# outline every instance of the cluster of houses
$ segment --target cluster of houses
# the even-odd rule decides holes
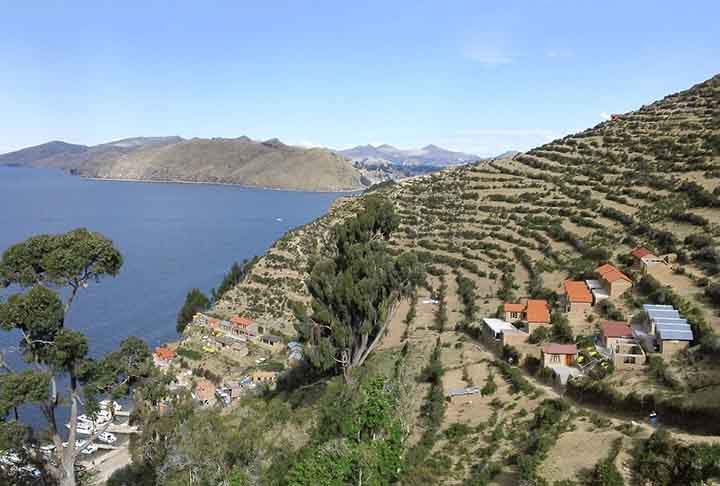
[[[215,340],[220,347],[234,351],[243,355],[247,355],[247,350],[246,345],[249,341],[275,351],[280,351],[286,348],[285,342],[281,337],[269,334],[263,334],[258,323],[252,320],[238,315],[234,316],[229,319],[222,319],[214,317],[201,313],[196,313],[193,319],[192,325],[207,329],[213,335]]]
[[[291,342],[286,345],[282,337],[261,333],[262,329],[256,322],[238,315],[226,320],[214,317],[201,313],[196,313],[191,325],[199,326],[209,331],[202,339],[207,343],[213,342],[217,347],[231,351],[236,355],[245,356],[249,354],[248,346],[249,342],[275,352],[286,350],[288,366],[294,366],[303,360],[303,345],[298,342]],[[241,395],[259,387],[275,387],[280,372],[256,369],[237,381],[227,381],[219,387],[205,378],[194,380],[190,371],[178,373],[176,377],[177,386],[192,389],[193,397],[200,406],[207,406],[219,402],[229,404]],[[178,355],[170,346],[161,346],[156,348],[153,354],[153,360],[156,367],[167,370]],[[258,365],[266,358],[255,360]]]
[[[645,305],[640,323],[630,327],[628,322],[607,320],[599,322],[599,333],[596,337],[594,346],[580,351],[575,344],[546,343],[540,350],[540,356],[543,366],[552,368],[563,384],[569,377],[598,362],[610,361],[615,369],[631,369],[643,366],[647,360],[647,353],[659,353],[666,359],[687,348],[694,337],[690,324],[676,309],[668,305]],[[616,299],[632,288],[633,280],[612,264],[604,264],[595,270],[597,277],[593,279],[564,281],[559,307],[571,318],[583,318],[589,315],[596,304],[607,299]],[[503,318],[486,318],[482,320],[482,332],[485,337],[501,346],[517,346],[527,342],[529,337],[536,329],[550,325],[550,308],[546,300],[529,299],[524,302],[504,303],[502,311]],[[637,248],[631,252],[636,268],[645,272],[655,265],[667,265],[672,262],[673,255],[658,257],[645,248]]]
[[[566,280],[563,286],[562,301],[563,307],[566,313],[585,316],[591,312],[594,305],[603,300],[617,298],[621,296],[632,287],[632,279],[611,264],[605,264],[594,270],[598,275],[598,279],[578,280]]]

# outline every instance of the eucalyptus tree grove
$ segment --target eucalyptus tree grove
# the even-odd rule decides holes
[[[16,474],[31,473],[47,484],[57,483],[63,486],[77,485],[76,464],[80,451],[76,446],[78,415],[83,407],[88,416],[99,412],[98,397],[105,395],[117,397],[130,393],[132,385],[152,371],[149,349],[138,338],[128,338],[114,351],[99,359],[90,358],[88,337],[69,326],[67,317],[81,290],[90,284],[118,274],[124,260],[110,239],[82,228],[63,234],[34,236],[7,249],[0,260],[0,285],[15,292],[0,304],[0,327],[19,336],[19,349],[26,364],[21,370],[14,368],[0,352],[0,449],[13,451],[16,457],[32,465],[16,468]],[[45,418],[49,434],[56,448],[51,458],[44,458],[37,446],[28,440],[29,428],[23,424],[16,409],[23,404],[33,404],[39,407]],[[58,423],[60,407],[69,409],[69,431],[67,437],[67,447],[63,447],[63,425]],[[103,431],[99,428],[90,438]]]
[[[306,353],[312,365],[324,371],[341,370],[347,380],[351,380],[351,371],[362,364],[378,344],[386,328],[392,307],[401,296],[409,294],[415,287],[424,281],[424,273],[415,253],[409,252],[394,256],[388,247],[387,241],[398,226],[398,218],[391,203],[380,196],[372,196],[365,199],[365,208],[354,217],[336,226],[334,255],[315,262],[307,283],[312,297],[312,315],[299,315],[298,333],[306,343]]]

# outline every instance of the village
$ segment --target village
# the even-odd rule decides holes
[[[543,367],[552,370],[559,384],[564,385],[571,376],[582,376],[598,366],[605,371],[620,370],[641,373],[649,355],[658,355],[669,362],[681,351],[687,349],[694,337],[690,324],[674,306],[645,304],[639,309],[628,308],[622,298],[633,286],[633,280],[613,265],[605,264],[596,269],[597,278],[580,281],[566,280],[563,285],[558,306],[575,334],[593,336],[582,346],[576,343],[543,342],[551,326],[551,310],[547,300],[527,299],[523,302],[505,302],[502,307],[502,317],[482,319],[482,333],[501,347],[516,348],[522,357],[531,356],[540,359]],[[657,257],[644,248],[638,248],[632,252],[636,269],[643,274],[657,266],[664,267],[668,265],[667,261]],[[599,306],[611,302],[616,313],[631,316],[625,320],[603,319],[593,321],[592,312]]]
[[[554,310],[547,300],[530,298],[503,303],[496,316],[481,318],[475,325],[480,329],[479,338],[490,349],[502,354],[511,351],[510,364],[520,364],[529,358],[539,360],[540,365],[551,373],[555,385],[562,388],[571,377],[604,376],[614,372],[623,373],[627,380],[632,381],[631,376],[643,376],[649,356],[658,356],[669,362],[694,341],[694,334],[687,319],[671,305],[644,304],[639,308],[631,308],[624,299],[633,287],[633,279],[611,264],[605,264],[595,269],[595,277],[584,280],[564,280]],[[173,388],[190,390],[198,407],[229,406],[242,396],[274,388],[281,373],[297,365],[303,358],[303,345],[284,335],[270,334],[272,326],[237,315],[226,319],[197,312],[180,342],[157,347],[153,356],[155,365],[160,369],[171,372],[174,377]],[[645,248],[637,248],[630,253],[636,275],[668,273],[673,256],[657,257]],[[574,342],[550,340],[554,314],[563,315],[576,338]],[[448,390],[448,398],[480,393],[477,387]],[[609,305],[615,315],[629,316],[623,319],[594,317]],[[437,305],[437,299],[427,299],[425,303]]]
[[[176,390],[183,388],[190,390],[198,406],[205,407],[216,405],[229,406],[241,396],[274,388],[281,372],[300,363],[303,358],[303,347],[299,342],[287,341],[286,337],[267,333],[268,326],[238,315],[225,319],[198,312],[186,329],[182,341],[156,348],[152,358],[157,368],[172,373],[174,380],[171,388]]]

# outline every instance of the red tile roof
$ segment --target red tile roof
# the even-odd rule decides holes
[[[633,337],[632,329],[625,322],[619,321],[602,321],[600,325],[603,335],[607,337]]]
[[[176,355],[175,351],[172,350],[166,347],[157,347],[155,351],[155,355],[159,358],[165,360],[169,360],[173,359]]]
[[[640,259],[646,256],[651,255],[653,255],[651,251],[643,247],[639,247],[632,251],[631,254],[634,257]]]
[[[612,265],[608,264],[604,264],[596,269],[596,272],[606,281],[611,283],[620,280],[625,280],[632,283],[632,280],[618,269]]]
[[[520,303],[505,303],[504,306],[504,312],[524,312],[525,310],[525,305]]]
[[[249,319],[238,316],[233,316],[230,320],[233,324],[244,327],[247,327],[253,324],[253,321]]]
[[[548,304],[546,300],[534,299],[529,299],[527,303],[527,322],[533,322],[550,323],[550,313]]]
[[[574,344],[564,344],[550,343],[543,346],[542,351],[547,354],[556,354],[573,355],[577,354],[577,346]]]
[[[215,329],[219,327],[220,321],[219,319],[210,317],[209,319],[208,317],[208,323],[211,328]]]
[[[581,281],[575,281],[567,280],[564,284],[565,293],[568,299],[572,303],[592,303],[592,296],[585,282]]]

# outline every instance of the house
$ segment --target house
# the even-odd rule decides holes
[[[620,296],[625,292],[632,287],[632,280],[613,265],[605,264],[596,269],[596,272],[600,275],[600,280],[607,291],[610,298],[616,298]]]
[[[550,310],[547,301],[542,299],[529,299],[527,303],[525,316],[528,326],[528,333],[532,334],[534,330],[540,327],[550,325]]]
[[[249,352],[247,345],[245,342],[237,339],[228,335],[222,335],[215,337],[215,341],[222,349],[226,349],[239,354],[241,357],[246,356]]]
[[[560,367],[565,366],[569,367],[574,365],[577,354],[577,346],[574,344],[564,344],[550,343],[542,346],[542,362],[544,367]]]
[[[655,335],[657,348],[664,358],[668,359],[673,357],[678,352],[688,348],[690,344],[694,339],[694,334],[690,324],[673,306],[667,305],[654,305],[646,304],[642,307],[646,316],[646,321],[650,333]]]
[[[565,312],[576,314],[588,314],[591,310],[593,302],[593,296],[584,281],[574,281],[568,280],[564,282],[564,291],[563,298],[565,306]]]
[[[228,320],[224,320],[220,321],[220,330],[229,335],[235,336],[243,339],[252,340],[258,335],[258,324],[251,320],[237,315]]]
[[[194,396],[202,405],[209,405],[215,402],[215,397],[216,387],[213,383],[206,379],[199,379],[196,384]]]
[[[162,347],[157,347],[153,355],[153,361],[156,367],[161,368],[165,368],[169,366],[171,362],[176,356],[175,351],[165,346],[160,346]]]
[[[600,323],[601,333],[601,342],[606,352],[613,362],[615,369],[626,369],[638,367],[644,365],[646,360],[646,356],[642,348],[635,339],[633,331],[625,322],[619,321],[604,321]]]
[[[602,345],[607,348],[612,348],[622,339],[632,339],[634,335],[629,325],[623,321],[615,321],[605,320],[600,323]]]
[[[261,336],[258,342],[275,350],[284,348],[284,344],[283,339],[277,336],[271,335],[265,335]]]
[[[494,318],[483,318],[483,322],[482,331],[485,336],[503,345],[512,345],[512,346],[526,342],[529,336],[528,334],[518,329],[513,325],[505,321]]]
[[[647,272],[649,267],[654,265],[661,264],[667,264],[666,260],[653,254],[651,251],[644,247],[640,247],[633,250],[630,254],[634,260],[634,267],[641,269],[645,273]]]
[[[505,303],[503,307],[506,322],[514,323],[524,321],[528,324],[527,329],[529,334],[539,327],[549,325],[550,321],[550,311],[549,306],[546,300],[538,299],[529,299],[526,304],[518,303]]]
[[[254,371],[251,375],[252,382],[257,385],[262,385],[260,384],[268,385],[272,385],[276,383],[279,373],[275,371]]]
[[[504,313],[504,318],[506,322],[512,323],[522,321],[525,317],[525,312],[526,308],[525,304],[519,303],[505,303],[503,307]]]
[[[678,352],[688,348],[694,337],[693,333],[689,325],[687,327],[681,328],[659,327],[656,334],[659,342],[659,349],[664,359],[670,359]]]

